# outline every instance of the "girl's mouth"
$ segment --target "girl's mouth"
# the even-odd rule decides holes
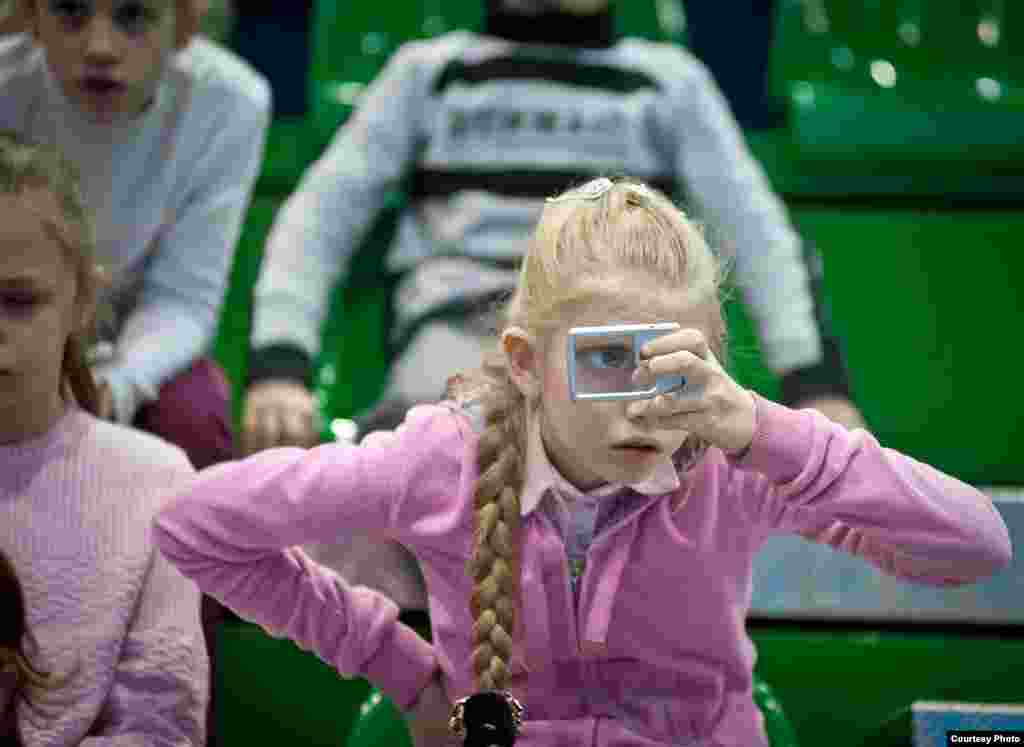
[[[635,442],[630,441],[613,445],[613,449],[617,452],[629,458],[636,458],[645,459],[657,454],[661,451],[658,446],[652,443],[639,441]]]
[[[83,87],[90,93],[96,95],[108,95],[119,91],[124,88],[123,84],[110,78],[100,77],[88,77],[83,80]]]
[[[613,448],[635,451],[649,451],[653,452],[661,450],[655,442],[643,439],[631,439],[626,441],[614,444]]]

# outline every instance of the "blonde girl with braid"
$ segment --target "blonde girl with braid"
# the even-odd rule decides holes
[[[973,583],[1010,563],[1011,549],[1006,526],[988,499],[975,488],[881,445],[865,430],[849,430],[813,410],[793,410],[742,388],[726,372],[719,264],[696,226],[663,195],[637,182],[598,179],[548,201],[521,267],[518,285],[506,307],[496,349],[479,368],[453,377],[445,401],[413,408],[397,431],[372,434],[357,447],[279,448],[208,469],[171,500],[154,523],[157,546],[182,573],[238,614],[315,652],[345,676],[365,676],[408,715],[416,745],[473,743],[470,706],[492,696],[507,702],[517,745],[532,747],[764,746],[768,741],[752,693],[753,646],[745,631],[754,556],[771,533],[795,533],[862,557],[880,570],[913,582],[943,585]],[[685,390],[642,400],[580,401],[570,396],[567,337],[573,327],[674,322],[679,329],[643,344],[636,380],[643,387],[666,375],[685,376]],[[416,556],[426,581],[432,630],[431,644],[399,622],[396,602],[315,562],[299,546],[314,542],[342,543],[354,537],[400,542]]]

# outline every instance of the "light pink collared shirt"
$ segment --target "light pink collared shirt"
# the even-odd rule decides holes
[[[552,463],[547,454],[540,431],[539,418],[529,419],[524,484],[521,496],[521,513],[524,518],[537,508],[547,510],[562,536],[569,565],[571,585],[574,597],[578,599],[580,578],[585,567],[587,553],[599,524],[599,516],[603,527],[608,525],[607,518],[618,501],[625,500],[619,495],[629,488],[645,496],[662,495],[679,489],[680,481],[676,468],[669,457],[664,455],[659,458],[652,473],[647,479],[634,483],[606,483],[589,491],[581,491],[566,479]],[[591,652],[592,646],[583,646],[589,653],[601,653],[602,646]],[[546,495],[549,504],[543,504]]]
[[[524,485],[521,496],[521,514],[526,516],[538,507],[546,492],[550,489],[557,503],[567,507],[581,499],[591,501],[610,496],[626,488],[630,488],[644,495],[656,495],[672,492],[681,485],[675,466],[667,455],[659,458],[651,476],[646,480],[632,484],[616,483],[607,483],[593,490],[585,492],[580,491],[561,475],[548,458],[541,436],[538,418],[531,418],[528,428],[527,449]]]

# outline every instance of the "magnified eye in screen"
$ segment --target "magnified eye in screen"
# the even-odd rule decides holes
[[[609,393],[630,391],[635,389],[631,379],[637,367],[636,357],[634,353],[632,337],[627,335],[610,335],[606,337],[589,337],[578,341],[575,356],[577,391],[587,394],[592,393]]]
[[[641,399],[685,387],[685,379],[680,376],[660,376],[653,387],[634,383],[633,376],[641,361],[639,351],[647,341],[679,329],[679,325],[674,323],[617,325],[571,328],[568,337],[568,372],[571,398],[575,400],[588,400]]]

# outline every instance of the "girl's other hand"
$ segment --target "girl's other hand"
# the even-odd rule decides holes
[[[308,448],[316,445],[319,439],[317,404],[313,393],[300,383],[283,379],[269,379],[253,386],[246,395],[241,443],[244,455],[249,455],[264,449],[281,446],[293,446]]]
[[[687,327],[645,343],[640,355],[645,359],[637,373],[638,383],[651,386],[656,376],[683,375],[687,381],[683,390],[629,403],[627,411],[629,418],[656,418],[658,428],[684,430],[731,454],[742,453],[752,442],[756,426],[756,407],[752,393],[735,382],[722,367],[707,344],[705,336],[700,330]]]

